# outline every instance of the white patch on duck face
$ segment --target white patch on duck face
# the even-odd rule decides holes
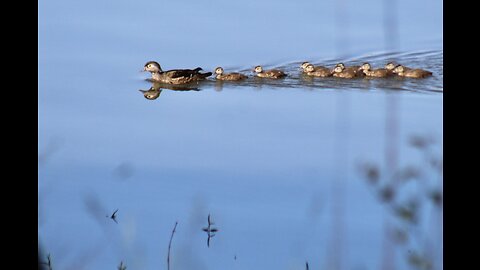
[[[219,67],[218,66],[215,70],[215,74],[221,75],[224,71],[223,68]]]
[[[343,71],[343,70],[342,66],[337,66],[334,68],[334,72],[339,73]]]
[[[403,66],[399,65],[400,66],[395,67],[393,71],[393,72],[398,73],[402,73],[404,70]]]
[[[385,68],[389,70],[393,70],[395,67],[395,65],[391,62],[390,62],[386,64],[385,67]]]
[[[256,66],[254,70],[255,72],[260,73],[264,70],[263,69],[261,66]]]
[[[364,63],[363,65],[362,63],[361,69],[363,69],[364,71],[368,71],[372,68],[371,67],[369,63]]]

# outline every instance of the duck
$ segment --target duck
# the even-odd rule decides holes
[[[338,65],[334,67],[332,74],[332,76],[342,78],[353,78],[358,77],[357,72],[356,70],[351,68],[349,69],[345,68],[345,66],[339,65]]]
[[[393,69],[399,64],[397,64],[394,62],[387,62],[389,63],[385,64],[384,68],[393,72]]]
[[[391,76],[394,73],[390,70],[385,68],[373,69],[371,69],[371,65],[367,62],[363,64],[362,65],[359,69],[360,70],[362,70],[364,74],[368,77],[372,77],[383,78]]]
[[[336,65],[335,67],[339,66],[343,68],[343,69],[350,70],[354,70],[355,72],[361,74],[359,75],[363,75],[363,73],[359,70],[361,66],[356,65],[348,66],[348,67],[344,65],[345,64],[341,62],[337,64]]]
[[[226,74],[224,74],[224,69],[221,67],[217,67],[215,70],[216,77],[214,77],[218,80],[237,81],[246,79],[248,77],[245,75],[240,73],[234,72]]]
[[[424,78],[432,75],[433,73],[429,71],[421,69],[414,69],[408,68],[402,65],[398,65],[393,69],[393,73],[397,74],[398,76],[412,78]]]
[[[267,70],[263,70],[262,66],[259,65],[254,68],[254,72],[255,72],[257,77],[264,78],[268,78],[277,79],[282,78],[287,76],[287,74],[280,70],[276,69]]]
[[[149,71],[152,75],[152,80],[163,83],[172,84],[184,84],[197,81],[204,80],[208,77],[212,75],[212,72],[200,73],[203,69],[199,67],[192,69],[178,69],[163,71],[159,63],[154,61],[148,61],[144,66],[143,71]]]
[[[312,64],[310,62],[306,61],[302,63],[301,66],[302,70],[306,70],[305,69],[309,64]]]
[[[318,77],[328,77],[332,76],[332,72],[333,73],[331,69],[321,66],[319,66],[315,67],[314,65],[310,64],[308,64],[303,70],[306,75]]]

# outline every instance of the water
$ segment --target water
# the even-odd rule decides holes
[[[429,149],[434,157],[441,158],[443,134],[443,66],[442,1],[396,1],[397,28],[394,48],[386,50],[383,1],[305,1],[301,4],[288,1],[196,2],[143,1],[132,3],[125,1],[50,1],[39,3],[38,145],[39,239],[43,253],[50,253],[54,269],[114,269],[122,262],[130,269],[165,269],[170,235],[176,220],[178,226],[172,242],[170,269],[304,269],[307,260],[311,269],[379,269],[390,262],[400,269],[415,269],[405,258],[418,251],[431,251],[435,269],[441,269],[441,229],[435,229],[441,221],[441,211],[429,204],[422,208],[419,226],[405,226],[412,237],[405,245],[385,244],[385,228],[405,227],[379,200],[374,187],[366,182],[358,166],[367,162],[377,165],[384,180],[395,169],[414,167],[422,171],[417,180],[407,182],[399,198],[422,197],[425,190],[441,187],[441,176],[425,162],[425,151],[411,146],[408,141],[415,135],[432,138],[435,142]],[[194,90],[162,88],[160,96],[153,100],[146,100],[140,91],[156,86],[147,80],[149,75],[139,72],[148,60],[157,60],[165,69],[202,67],[206,72],[222,65],[227,72],[240,71],[250,75],[254,66],[282,68],[290,75],[285,79],[276,81],[253,78],[237,83],[209,80],[193,86]],[[375,68],[391,60],[410,66],[431,70],[434,75],[426,79],[366,79],[306,78],[299,73],[299,64],[304,61],[331,66],[341,61],[349,65],[369,61]],[[210,213],[219,231],[206,246],[207,236],[203,230]],[[118,208],[118,224],[106,217]]]

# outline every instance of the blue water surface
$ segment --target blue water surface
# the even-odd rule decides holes
[[[405,257],[417,250],[428,251],[435,270],[442,268],[441,210],[429,206],[421,213],[419,225],[407,227],[415,239],[402,246],[386,243],[386,231],[396,225],[396,220],[361,174],[360,165],[366,162],[377,164],[385,178],[391,177],[394,170],[412,166],[420,168],[428,189],[441,186],[442,177],[426,164],[423,152],[410,144],[412,136],[429,137],[434,141],[431,151],[435,157],[442,158],[443,121],[443,2],[434,0],[294,1],[64,1],[49,0],[39,2],[38,25],[38,236],[42,254],[51,254],[53,269],[114,269],[122,262],[130,269],[167,269],[168,244],[174,224],[179,223],[172,242],[170,269],[304,269],[307,260],[311,269],[381,269],[388,262],[400,269],[416,269]],[[158,61],[165,69],[202,67],[207,72],[221,65],[228,71],[241,71],[251,76],[254,65],[281,68],[290,73],[286,80],[274,81],[249,79],[245,82],[219,84],[212,78],[198,86],[198,91],[163,90],[156,100],[146,100],[140,91],[150,89],[149,74],[139,72],[148,60]],[[306,61],[331,66],[340,61],[350,64],[368,61],[378,67],[390,60],[433,71],[433,76],[424,80],[370,79],[344,80],[315,78],[309,81],[300,75],[299,63]],[[410,183],[402,197],[419,195],[426,187],[419,181]],[[209,213],[219,230],[207,246],[206,226]],[[118,224],[108,217],[116,208]]]

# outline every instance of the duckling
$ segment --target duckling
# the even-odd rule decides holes
[[[306,61],[302,63],[301,66],[302,70],[304,71],[306,67],[310,64],[308,61]]]
[[[215,69],[216,79],[219,80],[223,80],[234,81],[243,80],[247,78],[247,76],[246,75],[234,72],[232,73],[224,74],[224,71],[222,67],[218,67]]]
[[[357,73],[355,69],[346,69],[345,66],[339,65],[337,65],[333,70],[332,76],[342,78],[353,78],[357,77]]]
[[[339,66],[347,70],[354,70],[355,72],[360,74],[360,72],[362,76],[363,72],[360,71],[362,70],[359,70],[361,66],[355,65],[346,67],[341,61],[340,63],[338,63],[335,67]]]
[[[177,69],[173,70],[163,71],[159,63],[154,61],[148,61],[144,66],[144,71],[151,72],[152,76],[152,80],[164,83],[171,84],[184,84],[196,81],[203,80],[212,74],[211,72],[201,73],[202,68],[198,67],[194,69]]]
[[[398,76],[412,78],[424,78],[432,75],[432,72],[426,70],[420,69],[414,69],[408,68],[404,66],[400,65],[398,65],[393,69],[393,73],[396,73]]]
[[[259,77],[264,78],[268,78],[277,79],[282,78],[288,76],[283,71],[275,69],[269,70],[262,70],[264,69],[260,66],[256,66],[254,69],[254,72],[256,72],[256,76]]]
[[[320,66],[315,67],[311,64],[309,64],[305,67],[304,72],[305,73],[310,76],[323,77],[328,77],[332,76],[333,71],[328,68]]]
[[[371,65],[368,63],[364,63],[360,68],[366,76],[371,77],[383,78],[391,76],[393,73],[393,72],[385,68],[373,69],[371,69]]]
[[[388,62],[384,67],[384,68],[393,72],[393,70],[397,65],[396,63],[392,62]]]

